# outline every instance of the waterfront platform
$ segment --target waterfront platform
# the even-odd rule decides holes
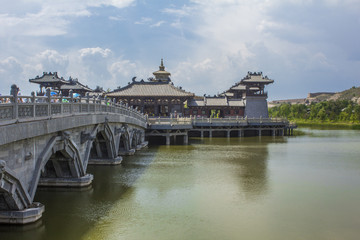
[[[194,117],[186,118],[148,118],[148,127],[145,135],[150,139],[152,137],[166,137],[166,145],[170,145],[171,142],[176,142],[176,137],[180,136],[183,137],[183,143],[188,145],[188,137],[213,137],[217,136],[224,137],[234,137],[257,136],[289,136],[293,135],[293,131],[297,126],[282,118],[238,118],[240,117],[232,118],[198,118]],[[171,141],[172,137],[175,140]]]

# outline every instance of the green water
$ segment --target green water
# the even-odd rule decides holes
[[[307,134],[297,137],[274,137],[191,139],[189,146],[158,146],[137,152],[135,156],[125,158],[121,166],[103,166],[89,167],[88,172],[94,174],[94,181],[91,189],[80,191],[37,191],[36,200],[46,205],[46,211],[41,221],[24,227],[0,226],[0,239],[66,239],[103,240],[122,239],[130,240],[206,239],[285,239],[360,239],[360,131],[346,130],[318,130],[302,129]]]

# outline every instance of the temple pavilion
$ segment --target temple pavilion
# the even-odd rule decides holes
[[[165,67],[163,63],[163,59],[161,59],[161,63],[158,71],[153,72],[154,77],[148,79],[148,81],[141,80],[137,82],[135,77],[131,80],[133,81],[126,86],[115,90],[106,94],[107,97],[111,98],[115,98],[117,102],[121,102],[138,109],[144,113],[148,114],[150,116],[164,116],[177,115],[182,116],[184,112],[184,107],[186,102],[192,99],[195,95],[182,89],[182,87],[175,87],[170,78],[171,74],[165,70]]]
[[[188,102],[188,107],[185,111],[185,116],[214,117],[233,117],[237,116],[242,117],[259,118],[261,117],[266,118],[268,117],[267,102],[267,92],[264,91],[266,85],[273,83],[274,81],[268,78],[267,76],[263,77],[262,72],[248,72],[247,76],[234,85],[229,89],[220,95],[212,97],[204,95],[204,97],[195,97]]]
[[[45,93],[44,89],[49,88],[50,88],[55,91],[61,92],[63,96],[69,96],[69,94],[70,90],[81,95],[81,96],[85,96],[86,92],[93,92],[93,90],[79,82],[78,79],[74,79],[70,77],[66,80],[62,77],[60,78],[57,73],[58,72],[43,72],[43,74],[41,77],[37,76],[33,79],[29,79],[29,82],[39,84],[40,88],[40,91],[36,94],[40,96],[45,94]]]

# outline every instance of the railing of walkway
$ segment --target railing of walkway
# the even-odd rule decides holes
[[[33,91],[31,96],[22,96],[18,95],[16,90],[13,95],[5,96],[0,96],[0,121],[26,119],[32,119],[65,115],[69,115],[87,113],[98,113],[102,112],[111,113],[115,113],[130,116],[141,121],[146,122],[146,116],[135,109],[126,105],[113,102],[108,99],[102,99],[88,96],[75,98],[73,97],[51,96],[50,89],[47,89],[47,96],[36,96]],[[72,92],[69,96],[73,96]]]
[[[273,124],[275,123],[288,124],[287,120],[283,118],[244,118],[240,117],[228,118],[205,118],[189,117],[181,118],[179,117],[175,118],[169,117],[171,118],[148,118],[148,124],[153,125],[157,125],[155,124],[162,125],[194,125],[203,123],[224,124],[252,124],[250,123],[259,124]]]
[[[192,119],[190,118],[183,118],[177,117],[179,118],[148,118],[148,124],[151,125],[157,125],[155,124],[162,125],[192,125]]]

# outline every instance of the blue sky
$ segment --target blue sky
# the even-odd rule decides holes
[[[61,1],[45,0],[20,0],[8,1],[0,0],[1,5],[0,14],[0,93],[4,95],[9,93],[11,84],[16,83],[22,91],[22,95],[38,90],[38,85],[28,83],[28,79],[49,71],[55,72],[67,79],[70,75],[93,89],[98,85],[108,89],[124,86],[135,76],[139,79],[147,79],[157,69],[163,57],[166,68],[171,73],[174,84],[199,95],[221,93],[243,78],[248,71],[261,71],[276,82],[267,88],[270,100],[305,97],[308,92],[329,91],[339,91],[360,85],[360,0],[211,0],[190,0],[186,1],[164,0],[149,1],[143,0],[65,0]]]

